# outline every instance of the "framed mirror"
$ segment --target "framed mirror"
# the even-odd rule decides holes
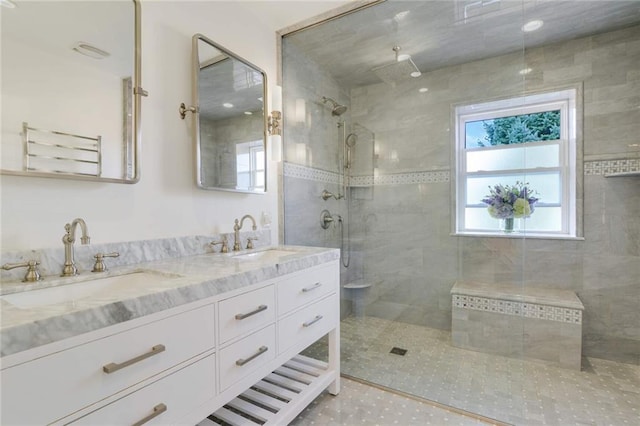
[[[28,1],[12,0],[9,7],[3,7],[1,15],[1,41],[2,61],[1,174],[88,180],[121,183],[137,183],[140,177],[140,96],[146,95],[140,84],[140,3],[136,0],[118,0],[105,2],[85,1]]]
[[[200,34],[195,34],[193,38],[193,76],[194,86],[196,158],[196,183],[199,188],[251,193],[264,193],[266,189],[266,149],[267,119],[265,106],[267,81],[265,72],[256,66],[241,58]]]

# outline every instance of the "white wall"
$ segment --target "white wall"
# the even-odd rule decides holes
[[[138,184],[130,185],[7,176],[1,176],[1,246],[3,250],[57,247],[64,232],[64,224],[77,217],[85,218],[93,243],[126,241],[185,235],[231,232],[234,219],[250,213],[259,220],[262,211],[272,215],[272,241],[277,241],[278,212],[276,163],[269,162],[268,193],[262,196],[199,190],[195,186],[191,120],[179,119],[178,108],[180,102],[191,103],[190,63],[192,34],[200,32],[265,70],[268,76],[270,93],[276,81],[276,53],[275,30],[254,14],[246,12],[248,6],[237,2],[167,2],[142,1],[142,86],[149,91],[149,97],[142,100],[142,178]]]

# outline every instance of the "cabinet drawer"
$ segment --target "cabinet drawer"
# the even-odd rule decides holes
[[[63,417],[150,377],[214,347],[214,321],[215,317],[214,304],[140,326],[3,370],[0,374],[3,390],[10,389],[10,392],[2,392],[3,423],[15,425],[45,424]],[[111,373],[105,372],[105,365]]]
[[[215,397],[215,355],[211,355],[182,369],[79,419],[71,424],[76,425],[131,425],[144,419],[149,419],[144,425],[174,425],[178,424],[178,420],[184,417],[191,411],[207,401]]]
[[[291,311],[300,306],[318,299],[332,292],[336,291],[339,286],[339,269],[336,263],[331,264],[300,273],[284,279],[277,283],[277,292],[279,311],[282,314]]]
[[[224,343],[234,338],[263,327],[275,320],[275,287],[272,285],[252,291],[224,300],[219,303],[219,323],[220,342]]]
[[[301,349],[312,343],[330,331],[336,325],[338,320],[339,300],[337,294],[334,294],[292,314],[280,320],[278,326],[279,354],[289,349],[297,343],[303,345]]]
[[[276,357],[275,336],[275,325],[271,325],[250,335],[220,351],[220,361],[219,365],[220,369],[220,381],[221,391],[225,390],[236,382],[274,358]]]

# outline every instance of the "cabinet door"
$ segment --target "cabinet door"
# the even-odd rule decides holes
[[[319,299],[337,290],[339,286],[339,269],[336,263],[325,265],[298,273],[284,279],[277,283],[277,293],[279,314],[281,315],[294,310],[303,305]]]
[[[298,343],[301,345],[300,350],[307,346],[327,333],[334,328],[338,318],[339,299],[336,293],[313,304],[293,313],[286,317],[279,320],[278,325],[278,331],[279,353],[282,353],[291,348]]]
[[[76,425],[88,425],[92,426],[107,425],[178,425],[178,419],[184,418],[189,412],[215,397],[215,355],[211,355],[147,386],[79,419],[71,424]]]
[[[220,342],[223,344],[235,338],[261,328],[275,320],[275,287],[272,285],[252,291],[227,299],[223,300],[219,303],[219,323]]]
[[[248,375],[275,358],[276,354],[275,335],[275,325],[271,325],[248,336],[243,339],[236,342],[220,351],[220,381],[221,391],[225,390],[235,383]]]
[[[102,338],[59,352],[2,370],[0,374],[3,389],[1,402],[2,406],[2,423],[9,425],[24,425],[47,424],[88,406],[124,389],[141,382],[214,347],[215,319],[214,305],[212,304]]]

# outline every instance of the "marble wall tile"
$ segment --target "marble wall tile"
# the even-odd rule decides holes
[[[283,64],[283,80],[287,82],[283,87],[283,113],[287,123],[284,127],[284,157],[285,161],[334,172],[338,171],[339,136],[342,132],[337,126],[338,119],[332,116],[330,104],[324,104],[322,100],[323,96],[332,98],[340,104],[349,106],[349,99],[347,95],[324,69],[298,50],[294,44],[289,42],[285,39],[283,43],[283,54],[287,59]],[[348,119],[350,110],[340,118]]]
[[[405,183],[362,179],[362,184],[373,186],[358,189],[363,196],[352,199],[352,232],[358,243],[358,271],[354,277],[375,282],[367,298],[367,314],[444,329],[450,328],[451,315],[449,290],[457,279],[484,281],[543,288],[561,288],[575,291],[585,305],[584,354],[639,364],[637,306],[640,289],[640,217],[637,212],[640,201],[637,178],[603,178],[605,164],[588,162],[578,180],[579,202],[585,202],[577,223],[584,226],[584,241],[463,237],[451,236],[451,184],[444,182]],[[375,173],[379,176],[416,173],[428,170],[450,170],[452,180],[455,172],[451,158],[451,105],[518,95],[526,89],[536,91],[578,84],[584,87],[584,119],[578,123],[583,130],[583,144],[578,148],[579,156],[630,155],[628,144],[636,143],[640,128],[639,96],[640,25],[617,31],[541,47],[529,48],[525,51],[424,73],[420,78],[399,82],[394,86],[383,83],[350,89],[347,96],[351,114],[347,119],[365,127],[374,133],[377,157]],[[320,139],[310,135],[304,142],[312,146],[333,140],[328,131]],[[517,72],[526,65],[534,70],[523,78]],[[329,117],[319,116],[313,120],[332,123]],[[301,73],[298,87],[310,77]],[[428,93],[418,93],[419,87],[429,87]],[[299,233],[301,237],[314,234],[307,230]],[[293,220],[286,227],[296,227]],[[343,94],[347,90],[331,89]]]

